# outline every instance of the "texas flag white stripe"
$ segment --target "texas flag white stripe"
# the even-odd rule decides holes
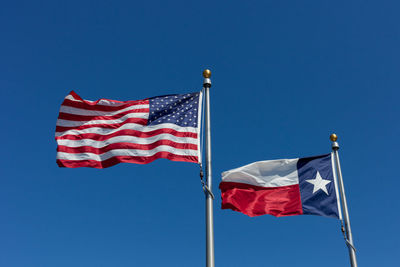
[[[261,161],[253,163],[234,169],[227,171],[222,173],[222,182],[232,182],[243,183],[252,185],[256,186],[269,187],[276,187],[294,185],[299,183],[299,179],[297,170],[297,166],[298,158],[294,159],[285,159]]]

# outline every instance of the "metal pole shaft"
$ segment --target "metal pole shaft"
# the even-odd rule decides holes
[[[340,164],[338,151],[339,149],[339,144],[335,141],[331,140],[333,141],[332,145],[332,149],[334,153],[334,156],[336,168],[338,179],[341,196],[341,202],[343,209],[343,217],[345,225],[346,234],[348,241],[351,245],[347,244],[349,250],[350,262],[352,267],[357,267],[356,253],[354,248],[351,228],[346,197],[345,192],[342,175]],[[337,138],[336,136],[335,134],[335,138]]]
[[[211,72],[207,70],[203,72],[204,80],[203,84],[205,91],[205,125],[206,153],[206,181],[208,189],[212,192],[212,176],[211,153],[211,138],[210,115],[210,99],[209,92],[211,85],[211,79],[210,81]],[[213,228],[213,196],[206,190],[206,267],[215,267],[214,254],[214,233]]]

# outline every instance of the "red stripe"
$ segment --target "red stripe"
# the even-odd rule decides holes
[[[60,145],[56,148],[58,152],[74,153],[93,153],[99,155],[105,153],[114,149],[128,149],[147,150],[151,150],[161,145],[166,145],[178,149],[197,150],[197,145],[195,144],[182,143],[178,143],[168,140],[159,140],[155,142],[150,144],[145,144],[123,143],[118,143],[110,144],[106,146],[101,148],[97,148],[89,146],[73,147],[64,146]]]
[[[138,137],[142,138],[146,138],[154,136],[161,134],[169,134],[178,137],[182,137],[197,138],[198,137],[197,133],[187,132],[180,132],[173,129],[167,128],[159,129],[147,132],[143,132],[135,130],[127,129],[117,131],[113,133],[107,135],[103,135],[99,134],[89,133],[74,135],[69,134],[61,136],[55,137],[56,140],[64,139],[71,140],[75,140],[90,139],[98,141],[102,141],[118,136],[122,136],[122,135]]]
[[[80,115],[61,112],[60,111],[58,119],[68,120],[73,121],[80,121],[101,120],[113,120],[118,119],[128,114],[133,113],[148,113],[149,109],[147,108],[145,109],[138,109],[125,111],[114,115]]]
[[[298,184],[294,185],[278,187],[261,187],[242,183],[228,182],[221,182],[219,186],[221,191],[222,205],[222,209],[231,209],[245,214],[252,217],[268,214],[278,217],[284,216],[299,215],[303,214],[299,186]]]
[[[96,127],[98,127],[110,129],[116,129],[120,127],[125,124],[129,123],[133,123],[142,125],[146,125],[147,123],[147,119],[137,118],[130,118],[120,123],[108,124],[95,124],[76,126],[67,127],[61,126],[56,126],[56,132],[63,132],[69,130],[79,130],[91,128]]]
[[[160,158],[164,158],[168,159],[172,161],[178,161],[191,162],[198,163],[198,157],[194,156],[183,156],[177,155],[167,152],[159,152],[154,155],[150,157],[142,157],[120,156],[116,156],[108,159],[104,161],[86,160],[77,161],[73,160],[57,160],[57,164],[61,167],[74,168],[83,167],[102,168],[106,168],[123,162],[128,163],[147,164],[155,160]]]
[[[112,100],[104,99],[109,101],[121,103],[121,105],[115,106],[109,105],[109,106],[97,104],[101,100],[98,100],[92,103],[85,100],[80,99],[80,101],[75,101],[68,99],[64,99],[62,105],[65,106],[89,110],[102,111],[116,111],[132,106],[149,104],[149,100],[142,100],[128,101],[124,102]]]

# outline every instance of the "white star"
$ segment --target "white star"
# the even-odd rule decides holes
[[[317,173],[315,179],[307,180],[305,180],[309,183],[313,184],[314,186],[313,190],[313,194],[319,190],[320,189],[324,191],[327,195],[329,195],[327,190],[326,185],[330,183],[331,182],[330,180],[326,180],[322,179],[322,178],[319,172],[317,170]]]

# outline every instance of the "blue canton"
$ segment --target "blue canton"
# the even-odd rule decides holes
[[[181,94],[160,96],[149,98],[149,114],[148,125],[155,125],[163,123],[172,123],[184,127],[197,127],[198,122],[198,118],[199,98],[200,93],[196,92],[198,93]]]
[[[301,200],[303,209],[303,214],[308,214],[339,218],[338,206],[337,203],[338,199],[336,195],[335,184],[333,176],[333,172],[331,158],[331,154],[324,155],[299,159],[297,165],[299,180],[299,184],[301,196]],[[319,177],[322,178],[324,183],[322,188],[314,192],[314,188],[317,188],[311,183]]]

